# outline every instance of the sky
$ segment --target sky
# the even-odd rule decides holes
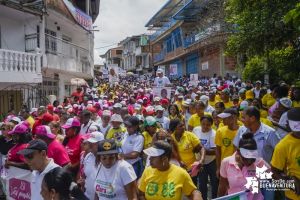
[[[154,15],[168,0],[100,0],[100,9],[99,14],[94,24],[94,30],[99,30],[99,32],[95,32],[94,44],[94,64],[103,64],[103,59],[98,56],[105,53],[108,49],[116,47],[118,43],[126,38],[131,36],[145,33],[149,33],[145,25]]]

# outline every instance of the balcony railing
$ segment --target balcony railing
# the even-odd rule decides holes
[[[0,71],[13,72],[20,72],[37,73],[41,73],[41,57],[40,50],[36,48],[36,53],[30,53],[15,51],[0,49]]]
[[[54,54],[55,55],[62,55],[68,57],[87,61],[89,56],[89,50],[74,44],[67,41],[65,41],[60,38],[55,37],[47,34],[45,34],[45,45],[46,53]],[[28,53],[29,52],[36,50],[34,49],[40,46],[39,35],[40,34],[32,34],[30,35],[26,35],[25,38],[25,49]]]
[[[162,50],[161,52],[155,55],[154,56],[154,62],[156,62],[160,60],[163,60],[164,58],[164,54]]]
[[[152,41],[159,36],[165,32],[173,26],[173,25],[178,21],[172,18],[169,22],[166,23],[161,27],[153,34],[151,36],[151,41]]]

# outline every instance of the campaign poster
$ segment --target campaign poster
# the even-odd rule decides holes
[[[177,64],[171,64],[170,67],[170,75],[177,75]]]
[[[190,74],[190,81],[198,81],[198,74]]]
[[[113,65],[108,65],[108,69],[109,81],[111,83],[117,82],[119,81],[118,76],[118,70],[119,68],[117,64],[111,64]]]
[[[170,99],[171,97],[171,87],[153,87],[153,97],[156,97],[157,96],[161,98],[162,99]]]

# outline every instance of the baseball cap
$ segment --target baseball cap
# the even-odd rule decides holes
[[[224,90],[226,88],[223,86],[219,86],[218,89],[220,90]]]
[[[68,108],[67,112],[72,113],[74,113],[74,109],[72,108]]]
[[[20,124],[20,125],[15,126],[13,130],[8,132],[8,134],[19,133],[27,133],[28,132],[28,128],[24,125]]]
[[[13,119],[12,117],[10,121],[14,121],[19,123],[20,124],[21,123],[21,119],[17,117],[13,117]]]
[[[229,95],[230,93],[228,89],[224,89],[223,88],[222,93]]]
[[[88,132],[91,133],[97,131],[98,131],[98,127],[100,126],[92,125],[88,128]],[[100,129],[100,128],[99,127],[99,129]]]
[[[143,100],[142,99],[138,99],[137,102],[139,103],[143,103]]]
[[[164,109],[162,106],[158,105],[159,106],[155,106],[155,111],[163,111]]]
[[[249,102],[247,101],[242,101],[240,104],[240,110],[243,110],[249,106]]]
[[[153,147],[149,147],[151,148],[145,149],[142,151],[149,156],[155,156],[153,157],[158,156],[159,156],[165,153],[166,152],[162,149],[158,149]]]
[[[123,121],[121,115],[115,114],[113,114],[111,118],[111,122],[115,121],[116,122],[121,122],[122,124]]]
[[[285,97],[280,99],[280,103],[285,107],[287,108],[291,108],[293,104],[292,101],[288,98]]]
[[[86,140],[89,142],[94,143],[99,142],[104,139],[104,135],[100,132],[96,131],[97,132],[93,132],[88,136],[90,137]]]
[[[103,139],[105,140],[101,140],[98,145],[98,150],[97,155],[110,154],[114,154],[118,153],[117,149],[117,145],[114,139]]]
[[[67,129],[73,127],[79,127],[80,125],[80,123],[78,119],[74,118],[69,118],[66,123],[65,125],[61,126],[62,128]]]
[[[48,150],[47,144],[42,140],[40,139],[35,139],[37,140],[33,140],[28,143],[24,149],[18,152],[17,153],[17,154],[26,155],[31,153],[37,150],[41,151],[44,150],[47,152]]]
[[[258,80],[254,83],[260,83],[261,85],[261,81],[259,80]]]
[[[179,93],[178,98],[183,98],[183,96],[184,95],[180,94]]]
[[[15,115],[9,115],[7,118],[7,122],[10,122],[12,119],[13,117],[14,119]]]
[[[254,92],[251,90],[247,90],[246,93],[246,100],[250,99],[254,99]]]
[[[102,113],[102,117],[107,116],[111,117],[111,112],[108,110],[104,110]]]
[[[226,118],[232,115],[237,115],[238,113],[237,114],[237,109],[233,108],[230,108],[226,109],[223,111],[224,112],[218,115],[217,116],[221,118]]]
[[[36,127],[36,134],[48,136],[46,137],[53,139],[57,136],[55,134],[51,133],[51,131],[50,127],[45,125],[41,125],[41,126]]]
[[[142,108],[141,105],[137,104],[135,104],[135,108],[134,109],[140,110]]]
[[[181,105],[188,106],[189,106],[189,104],[193,101],[190,99],[186,99],[184,103]]]
[[[241,88],[238,93],[241,94],[245,94],[247,90],[245,88]]]
[[[157,71],[157,73],[163,73],[163,71],[160,67]]]
[[[245,158],[256,158],[254,159],[258,158],[258,151],[256,150],[251,150],[243,148],[239,148],[241,155]]]
[[[49,122],[53,121],[53,116],[51,114],[47,113],[45,113],[41,119],[46,120],[44,121],[49,121]]]
[[[239,99],[239,96],[237,95],[232,95],[232,100],[237,99]]]
[[[155,112],[153,106],[149,106],[145,108],[146,113],[149,114],[153,114]]]
[[[117,104],[114,104],[113,108],[122,108],[122,105],[119,103],[115,103]]]
[[[139,125],[139,118],[135,116],[131,116],[128,120],[123,123],[130,126],[134,126]]]
[[[93,106],[96,107],[101,108],[101,107],[100,103],[97,103]]]
[[[137,115],[137,117],[139,120],[140,121],[144,121],[144,119],[143,115]]]
[[[54,106],[52,105],[47,105],[46,107],[47,111],[52,110],[53,110]]]
[[[151,116],[149,116],[145,118],[144,123],[145,126],[151,126],[155,123],[157,122],[155,118]]]
[[[200,97],[200,101],[204,103],[204,106],[206,104],[209,99],[209,97],[205,95],[203,95]]]
[[[147,97],[144,97],[143,100],[148,100]]]
[[[30,128],[30,123],[28,121],[24,121],[20,124],[26,126],[28,128]]]
[[[162,99],[161,103],[164,104],[165,103],[169,103],[168,99]]]
[[[161,100],[160,97],[156,97],[155,96],[154,101],[160,101]]]

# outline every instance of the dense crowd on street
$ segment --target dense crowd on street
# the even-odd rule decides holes
[[[183,194],[190,200],[212,199],[246,191],[247,200],[300,199],[300,84],[295,81],[294,85],[289,85],[284,82],[263,85],[261,80],[243,80],[228,74],[224,77],[200,77],[196,82],[188,77],[174,78],[164,76],[162,69],[157,69],[157,76],[123,77],[116,83],[112,83],[105,79],[99,79],[97,87],[80,86],[70,96],[66,96],[62,103],[56,100],[51,104],[29,109],[26,105],[22,105],[21,110],[18,114],[13,110],[8,110],[7,117],[1,126],[0,151],[5,160],[5,168],[15,167],[32,171],[31,178],[31,200],[51,199],[106,200],[110,199],[127,200],[135,200],[182,199]],[[270,174],[264,181],[271,183],[277,180],[292,182],[294,187],[290,189],[283,187],[279,188],[271,184],[267,187],[246,187],[247,181],[252,177],[261,181],[256,172],[257,168],[264,169],[263,173]],[[161,97],[153,94],[153,88],[161,88]],[[164,88],[170,88],[171,94],[163,93]]]

